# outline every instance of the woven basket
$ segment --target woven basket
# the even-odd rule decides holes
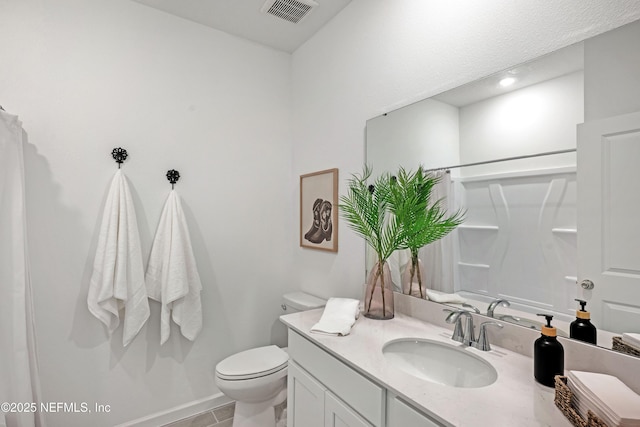
[[[613,342],[612,349],[619,352],[635,356],[640,357],[640,348],[634,346],[624,342],[620,336],[617,336],[612,339]]]
[[[592,411],[588,410],[588,419],[584,420],[577,412],[574,408],[572,403],[573,397],[573,393],[567,384],[567,377],[558,375],[555,378],[555,397],[554,402],[571,423],[574,427],[609,427],[604,422],[595,415]]]

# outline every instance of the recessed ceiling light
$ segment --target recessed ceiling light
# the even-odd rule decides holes
[[[517,80],[513,77],[505,77],[499,81],[499,85],[502,87],[507,87],[515,83],[516,81]]]

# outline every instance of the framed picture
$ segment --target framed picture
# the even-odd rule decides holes
[[[300,243],[301,247],[337,252],[338,246],[338,169],[334,168],[303,175],[300,176]]]

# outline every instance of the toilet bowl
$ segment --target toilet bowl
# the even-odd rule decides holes
[[[218,388],[227,396],[236,401],[233,427],[275,427],[276,423],[274,407],[284,402],[287,394],[286,384],[287,376],[288,354],[282,349],[273,345],[246,350],[232,355],[217,364],[215,371],[215,382]],[[286,314],[298,311],[308,310],[324,306],[327,301],[301,292],[294,292],[283,296],[283,303],[282,307]]]

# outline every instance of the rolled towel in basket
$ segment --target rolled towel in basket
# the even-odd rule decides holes
[[[354,299],[344,298],[330,298],[327,302],[322,315],[320,321],[311,328],[311,333],[320,333],[343,336],[348,335],[359,314],[359,301]]]

